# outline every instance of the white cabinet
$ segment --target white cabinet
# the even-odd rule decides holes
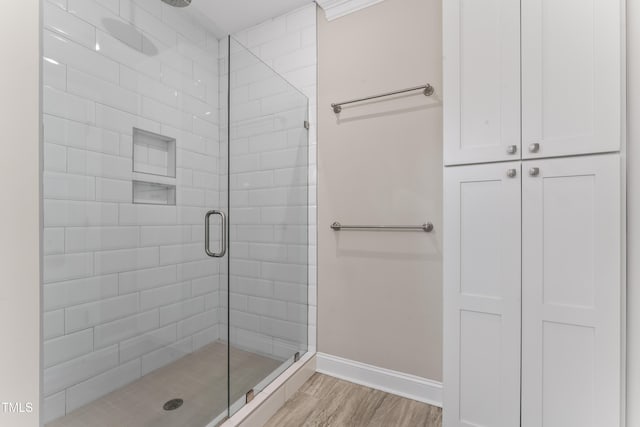
[[[619,151],[622,137],[624,92],[623,44],[624,0],[522,0],[522,145],[524,158],[549,157],[615,151]]]
[[[444,97],[444,164],[460,164],[519,159],[521,135],[520,124],[520,0],[445,0],[443,4],[443,25],[444,61],[443,65]]]
[[[445,238],[444,243],[444,388],[444,426],[468,426],[514,427],[520,423],[520,391],[521,249],[520,162],[451,167],[445,170],[444,191]]]
[[[623,138],[625,91],[624,38],[625,0],[447,0],[443,2],[444,165],[454,165],[564,156],[619,151]]]
[[[624,35],[625,0],[447,0],[443,2],[445,188],[444,193],[444,427],[473,426],[498,427],[621,427],[624,404],[624,247],[623,177],[620,152],[624,145],[625,105]],[[507,170],[516,170],[516,176],[508,177]]]
[[[620,154],[610,154],[451,167],[445,168],[444,217],[444,427],[480,426],[495,427],[619,427],[623,405],[623,360],[622,225],[623,218]]]
[[[621,256],[621,193],[620,156],[616,154],[523,162],[522,205],[522,298],[522,427],[588,427],[619,426],[621,410],[622,337]]]

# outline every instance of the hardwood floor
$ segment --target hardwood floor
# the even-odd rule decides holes
[[[300,389],[269,421],[264,427],[414,427],[442,427],[442,412],[440,408],[351,383],[321,374],[315,373]]]

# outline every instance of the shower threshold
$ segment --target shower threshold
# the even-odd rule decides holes
[[[66,415],[47,424],[46,427],[112,427],[117,426],[140,427],[203,427],[217,417],[227,413],[227,343],[217,341],[207,346],[147,375]],[[231,347],[230,351],[231,387],[231,402],[237,400],[281,365],[281,361]],[[163,408],[164,403],[180,398],[183,402],[179,408],[168,411]]]

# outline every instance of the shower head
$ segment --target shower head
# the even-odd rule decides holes
[[[190,5],[192,0],[161,0],[165,3],[170,5],[174,7],[185,7]]]

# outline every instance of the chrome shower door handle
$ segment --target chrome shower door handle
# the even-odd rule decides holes
[[[212,210],[207,212],[205,216],[205,251],[208,256],[213,257],[219,258],[224,257],[227,251],[227,218],[225,213],[221,211],[216,210]],[[220,215],[221,219],[221,247],[220,252],[212,252],[210,249],[210,217],[213,215]]]

